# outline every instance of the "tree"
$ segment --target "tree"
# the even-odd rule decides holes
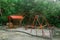
[[[1,3],[0,8],[3,8],[5,11],[2,12],[2,16],[7,17],[8,16],[14,14],[24,15],[25,17],[24,21],[26,22],[28,21],[28,17],[29,18],[33,19],[35,15],[38,15],[36,14],[40,15],[45,16],[50,24],[53,25],[57,26],[58,28],[60,25],[59,26],[60,22],[59,24],[60,20],[60,1],[56,0],[58,1],[46,0],[1,0],[0,3],[0,5]],[[1,18],[5,19],[3,17]],[[7,19],[8,18],[6,18],[6,19]],[[27,21],[25,21],[25,20],[26,20]],[[29,21],[29,23],[30,23],[30,22]]]

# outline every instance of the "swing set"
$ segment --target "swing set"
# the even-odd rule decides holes
[[[44,29],[45,26],[49,26],[47,27],[50,28],[50,26],[46,18],[43,16],[36,15],[33,20],[31,27],[31,32],[31,34],[33,30],[32,29],[35,28],[36,30],[35,29],[36,33],[37,36],[37,28],[38,26],[35,25],[38,24],[34,22],[37,21],[39,25],[40,30],[41,28],[42,30],[42,36],[44,37],[45,36]],[[42,17],[42,23],[40,23],[39,17]],[[46,24],[44,26],[43,24],[45,20]],[[26,29],[28,29],[27,25],[25,28]],[[50,31],[49,30],[49,32],[50,32]]]

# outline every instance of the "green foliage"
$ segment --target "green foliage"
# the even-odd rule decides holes
[[[33,16],[37,14],[39,15],[43,14],[42,15],[46,17],[51,25],[56,25],[54,26],[60,27],[59,23],[60,25],[59,21],[60,23],[60,18],[59,20],[60,16],[59,18],[60,14],[60,1],[57,0],[55,3],[53,0],[52,1],[50,0],[1,0],[0,3],[0,7],[4,9],[1,9],[5,11],[2,12],[2,19],[5,21],[7,21],[7,16],[14,14],[20,14],[25,15],[25,19],[27,22],[28,18],[32,18],[33,20]]]
[[[6,16],[2,16],[1,19],[2,21],[7,22],[8,20]]]

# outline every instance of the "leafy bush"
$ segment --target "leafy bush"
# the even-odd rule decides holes
[[[4,8],[2,9],[3,11],[2,14],[4,15],[2,16],[2,21],[7,22],[7,16],[12,15],[12,14],[21,14],[21,15],[24,15],[26,17],[26,20],[25,21],[27,22],[28,18],[32,18],[33,17],[34,18],[34,15],[36,15],[36,14],[41,15],[41,14],[46,17],[51,25],[54,25],[58,27],[60,27],[60,25],[59,25],[60,23],[59,22],[60,22],[60,19],[59,19],[60,17],[59,16],[60,16],[60,1],[56,1],[55,3],[54,1],[50,1],[50,0],[2,0],[0,2],[1,5],[0,6],[1,6],[1,8]],[[1,21],[1,18],[0,21]],[[59,18],[58,17],[59,17]]]

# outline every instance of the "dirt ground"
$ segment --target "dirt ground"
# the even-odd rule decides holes
[[[20,30],[20,31],[24,31],[29,33],[31,29],[25,30],[26,29],[22,30],[22,28],[18,28],[18,29],[7,29],[10,30],[9,32],[4,30],[0,30],[0,40],[50,40],[50,39],[44,39],[44,38],[36,37],[21,32],[10,32],[10,31],[12,31],[12,30]],[[52,38],[52,40],[60,40],[60,37]],[[35,35],[35,33],[33,33],[35,31],[35,29],[32,29],[33,30],[31,34],[34,34]],[[48,30],[46,30],[47,33],[44,34],[47,34],[47,35],[50,34],[48,33]],[[41,33],[39,31],[38,36],[40,34],[41,35]],[[41,31],[41,30],[40,31]]]

